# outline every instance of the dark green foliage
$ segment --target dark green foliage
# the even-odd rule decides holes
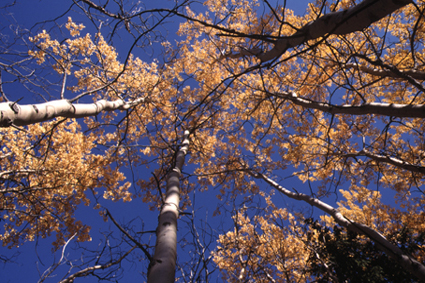
[[[308,244],[311,248],[311,253],[309,259],[312,274],[317,277],[315,282],[393,282],[397,283],[412,282],[418,282],[417,278],[412,275],[396,262],[383,253],[373,242],[352,232],[348,232],[337,225],[332,230],[319,224],[319,222],[312,219],[306,219],[305,223],[309,226],[310,230],[316,230],[319,234],[319,242],[311,240],[312,232],[309,233]],[[385,236],[392,242],[396,244],[405,252],[413,255],[421,250],[421,246],[425,241],[425,234],[414,235],[407,229],[402,229],[399,233]]]

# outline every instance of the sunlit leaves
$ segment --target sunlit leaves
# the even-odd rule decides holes
[[[193,12],[189,16],[209,24],[188,21],[181,26],[180,34],[188,35],[180,56],[193,64],[187,69],[199,83],[198,98],[191,96],[191,103],[196,104],[196,99],[212,108],[213,102],[226,112],[227,122],[213,123],[215,116],[209,121],[214,127],[214,143],[215,153],[207,163],[196,170],[200,182],[206,186],[220,185],[220,200],[229,191],[246,192],[248,181],[242,172],[247,168],[283,175],[281,169],[288,168],[296,170],[291,174],[310,186],[316,196],[325,196],[338,191],[339,186],[347,186],[348,190],[344,195],[351,210],[343,210],[345,215],[388,233],[400,228],[400,223],[408,223],[407,217],[421,219],[423,174],[409,170],[405,164],[423,167],[424,136],[423,119],[402,118],[372,115],[333,115],[293,104],[282,94],[291,91],[302,98],[315,102],[331,103],[348,107],[372,103],[424,104],[422,78],[415,75],[424,69],[422,57],[422,14],[420,6],[409,5],[382,19],[366,29],[345,35],[328,34],[288,50],[269,65],[261,66],[256,58],[258,50],[267,51],[274,45],[268,41],[274,37],[292,35],[299,28],[327,13],[349,8],[357,4],[352,1],[339,1],[335,3],[311,2],[304,17],[295,17],[292,11],[277,8],[269,14],[255,14],[251,8],[242,8],[230,1],[207,1],[210,12],[197,15]],[[377,192],[371,192],[374,188],[394,190],[396,202],[412,214],[380,203]],[[242,262],[237,271],[229,264],[222,268],[237,279],[245,267]],[[238,258],[232,248],[220,250],[222,254],[228,253],[229,262]],[[234,232],[230,232],[219,241],[237,241]],[[364,194],[358,207],[349,201],[359,194]],[[217,29],[208,26],[216,21]],[[286,22],[278,21],[281,13]],[[247,229],[251,220],[245,218]],[[256,238],[252,231],[249,238]],[[422,227],[412,223],[412,227]],[[418,194],[410,195],[416,190]]]
[[[179,26],[179,42],[164,42],[165,58],[146,62],[129,53],[123,55],[100,33],[84,35],[84,26],[69,19],[65,26],[70,36],[59,41],[45,31],[29,39],[35,46],[29,53],[39,64],[50,65],[63,80],[68,76],[72,79],[61,95],[70,99],[145,99],[143,103],[121,113],[104,113],[96,118],[85,118],[84,134],[74,121],[30,127],[25,132],[11,129],[4,136],[2,174],[5,195],[4,218],[7,222],[2,242],[11,245],[55,232],[61,237],[80,231],[80,240],[88,239],[88,228],[72,218],[77,204],[89,203],[87,193],[100,194],[107,199],[130,201],[135,195],[155,209],[162,206],[164,177],[173,166],[182,130],[190,130],[189,170],[182,183],[182,210],[191,203],[189,195],[194,190],[216,190],[217,199],[223,202],[261,193],[268,189],[252,179],[248,170],[300,180],[314,197],[343,196],[339,209],[343,215],[387,234],[393,233],[405,225],[415,233],[423,233],[423,172],[425,165],[425,127],[422,118],[406,118],[391,114],[356,113],[356,107],[372,103],[384,107],[389,104],[420,105],[424,104],[423,3],[409,5],[365,28],[349,34],[323,34],[319,37],[303,34],[294,37],[314,38],[289,48],[273,60],[262,62],[260,54],[273,50],[279,39],[288,39],[307,25],[314,27],[314,22],[323,15],[352,7],[361,1],[310,2],[305,14],[298,16],[286,7],[278,6],[274,9],[261,1],[210,1],[205,1],[201,14],[192,6],[184,11],[185,22]],[[214,260],[225,276],[235,281],[243,279],[270,282],[272,277],[308,281],[306,242],[318,240],[300,229],[292,214],[275,206],[268,197],[267,207],[260,216],[249,214],[246,209],[239,209],[234,215],[235,228],[220,236]],[[150,178],[138,179],[132,188],[121,172],[123,167],[147,166],[152,172]],[[337,114],[294,102],[299,98],[312,104],[319,103],[353,109],[353,114]],[[389,188],[399,208],[381,201]],[[330,226],[331,219],[322,219]],[[137,188],[133,194],[128,190]]]
[[[251,218],[243,208],[233,216],[235,228],[219,237],[217,250],[214,254],[214,260],[217,265],[222,271],[223,277],[229,282],[238,282],[242,281],[251,282],[269,282],[272,280],[288,280],[300,282],[308,282],[309,276],[305,268],[306,261],[308,257],[308,251],[303,242],[304,240],[300,234],[301,230],[297,226],[297,222],[294,216],[286,210],[275,207],[269,196],[266,197],[267,207],[265,210],[265,215],[256,215]]]
[[[106,155],[93,154],[93,150],[95,146],[96,136],[92,135],[86,136],[81,132],[80,127],[76,121],[65,122],[60,120],[47,123],[28,126],[28,132],[19,131],[12,128],[4,129],[2,134],[1,175],[1,189],[2,201],[0,210],[3,218],[6,222],[1,237],[3,245],[15,246],[26,240],[33,240],[38,236],[45,237],[55,233],[57,238],[56,245],[62,245],[64,236],[71,236],[76,232],[80,241],[89,240],[89,228],[80,221],[74,218],[74,212],[78,204],[90,204],[89,195],[98,193],[94,190],[102,186],[106,188],[105,196],[114,200],[121,199],[128,200],[131,196],[128,191],[128,185],[120,182],[126,179],[118,170],[110,168],[112,160]]]

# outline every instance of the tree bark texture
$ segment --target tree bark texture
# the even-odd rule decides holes
[[[152,260],[148,269],[148,283],[170,283],[175,282],[175,271],[177,255],[177,221],[179,214],[180,188],[180,182],[181,172],[189,146],[189,131],[185,131],[182,145],[176,156],[176,164],[172,171],[168,173],[167,178],[166,193],[166,197],[158,219],[158,226],[156,232],[157,237],[156,242],[154,255]]]
[[[59,100],[55,100],[44,103],[28,105],[20,105],[15,102],[4,102],[0,103],[0,127],[23,126],[48,121],[57,117],[74,118],[79,118],[98,115],[102,111],[126,110],[145,101],[143,97],[130,102],[126,102],[120,99],[113,101],[100,100],[93,103],[72,103],[65,99]]]

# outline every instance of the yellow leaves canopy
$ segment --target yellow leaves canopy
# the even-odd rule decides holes
[[[92,193],[96,194],[95,188],[106,187],[105,197],[115,200],[121,199],[130,200],[132,195],[128,192],[128,184],[120,185],[125,178],[121,172],[111,167],[113,159],[107,155],[94,154],[96,135],[85,136],[81,131],[80,126],[75,120],[65,121],[58,120],[47,123],[33,125],[29,126],[27,132],[20,131],[12,128],[2,130],[1,168],[9,169],[2,172],[2,185],[1,190],[2,200],[0,209],[5,212],[2,219],[6,220],[3,233],[0,237],[4,245],[15,246],[26,240],[34,240],[36,236],[47,237],[56,231],[58,241],[56,245],[63,245],[63,239],[77,233],[79,241],[90,239],[89,228],[74,218],[74,211],[79,204],[90,204],[89,197]]]
[[[217,187],[219,200],[236,200],[240,196],[254,195],[266,189],[254,181],[250,172],[297,177],[315,197],[326,197],[339,191],[346,200],[341,202],[339,209],[343,215],[385,233],[391,233],[405,225],[419,233],[423,233],[425,154],[425,125],[422,118],[401,114],[404,106],[423,107],[425,99],[422,83],[425,79],[423,51],[424,30],[422,1],[409,5],[373,23],[370,27],[346,34],[325,34],[317,38],[313,36],[315,24],[324,15],[355,7],[357,1],[317,2],[309,4],[305,15],[299,16],[281,5],[267,13],[259,12],[269,8],[259,1],[207,0],[201,14],[188,7],[184,15],[187,21],[181,24],[178,33],[182,38],[173,49],[173,43],[165,42],[166,60],[148,63],[129,53],[120,62],[118,52],[100,33],[83,35],[84,26],[69,19],[65,25],[71,37],[59,42],[44,31],[29,40],[36,46],[28,53],[40,64],[50,64],[61,78],[71,77],[72,103],[91,95],[93,100],[104,99],[134,100],[143,97],[146,102],[121,113],[103,113],[100,119],[85,118],[84,133],[76,121],[59,121],[28,127],[26,132],[12,128],[5,130],[2,140],[2,209],[7,223],[1,239],[5,245],[18,245],[21,240],[31,240],[36,235],[46,236],[55,231],[61,237],[78,232],[80,240],[87,240],[89,229],[72,217],[78,203],[89,204],[88,192],[97,194],[96,188],[104,187],[104,198],[129,201],[133,198],[121,169],[126,166],[154,166],[152,178],[137,180],[138,196],[153,209],[161,206],[161,193],[157,189],[163,182],[163,177],[172,166],[181,130],[189,130],[191,134],[189,163],[196,183],[184,180],[182,190],[183,208],[192,203],[188,195],[195,189],[203,191]],[[309,281],[309,274],[305,269],[307,253],[306,238],[290,212],[279,209],[268,199],[263,215],[252,216],[242,209],[234,215],[235,228],[221,235],[214,260],[225,276],[235,281],[246,278],[267,282],[272,278],[291,278],[298,281]],[[307,38],[266,62],[261,57],[282,43],[295,41],[300,37]],[[374,191],[375,187],[393,190],[399,208],[381,203],[384,190]],[[323,218],[324,223],[332,225],[331,219]],[[68,96],[64,87],[60,98]],[[296,34],[305,29],[307,34]]]

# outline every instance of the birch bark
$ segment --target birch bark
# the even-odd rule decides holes
[[[158,219],[158,224],[156,232],[157,237],[154,256],[148,269],[148,283],[170,283],[175,282],[175,271],[177,255],[177,221],[179,214],[180,190],[180,182],[181,172],[189,146],[189,131],[185,131],[182,145],[177,153],[175,166],[167,176],[166,197],[159,216]]]
[[[72,103],[66,99],[49,101],[45,103],[26,105],[20,105],[15,102],[4,102],[0,103],[0,127],[21,126],[43,122],[59,117],[72,118],[79,118],[98,115],[102,111],[126,110],[139,104],[145,102],[145,98],[140,98],[130,102],[126,102],[120,99],[113,101],[100,100],[93,103]]]

